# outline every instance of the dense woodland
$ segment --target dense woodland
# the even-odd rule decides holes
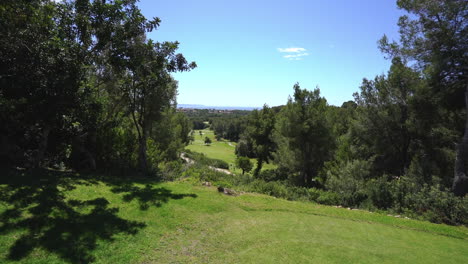
[[[468,201],[464,197],[468,191],[467,165],[468,159],[468,32],[468,1],[398,0],[397,5],[409,14],[399,19],[400,40],[390,40],[384,35],[377,43],[384,56],[392,62],[386,74],[363,80],[353,100],[338,106],[329,105],[318,89],[309,90],[292,83],[292,95],[284,106],[271,108],[266,105],[261,110],[214,116],[204,112],[192,116],[176,112],[177,82],[170,73],[193,70],[197,65],[176,52],[179,42],[156,42],[145,37],[147,33],[157,29],[160,23],[159,18],[147,19],[142,15],[134,0],[118,1],[95,1],[81,0],[62,2],[43,0],[4,0],[0,5],[0,161],[2,168],[35,170],[39,168],[70,169],[81,172],[98,171],[136,172],[147,177],[162,176],[170,167],[177,171],[184,165],[178,156],[190,141],[192,128],[203,129],[209,124],[218,138],[238,142],[236,153],[239,157],[255,158],[257,162],[251,178],[265,184],[272,183],[298,191],[315,190],[334,198],[327,203],[355,207],[417,213],[432,221],[453,224],[468,224]],[[264,163],[276,163],[276,170],[261,170]]]
[[[177,54],[178,42],[156,42],[146,39],[146,33],[155,30],[161,21],[157,18],[149,20],[144,17],[136,5],[136,1],[70,1],[64,2],[44,1],[16,1],[2,1],[0,11],[1,42],[0,46],[1,68],[0,112],[1,116],[1,161],[3,165],[31,168],[46,167],[64,167],[79,170],[112,169],[136,169],[147,175],[158,163],[178,159],[178,153],[188,141],[188,135],[191,128],[185,115],[175,113],[177,89],[177,81],[172,78],[171,72],[191,70],[196,67],[196,63],[189,63],[182,54]]]

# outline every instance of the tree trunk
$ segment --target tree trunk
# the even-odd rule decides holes
[[[468,85],[465,94],[465,99],[466,119],[464,135],[462,139],[461,143],[458,144],[455,162],[454,173],[454,179],[452,187],[452,190],[456,196],[464,196],[468,191],[468,178],[466,175],[466,163],[468,159]]]
[[[142,173],[146,175],[148,173],[147,154],[147,136],[145,131],[143,131],[142,135],[139,140],[139,167]]]
[[[409,132],[406,123],[408,119],[408,107],[406,104],[406,99],[405,97],[403,106],[401,108],[401,113],[400,124],[402,128],[401,134],[403,146],[401,152],[402,150],[401,156],[402,160],[400,170],[400,175],[404,175],[406,171],[409,166],[409,149],[411,141],[410,133]]]
[[[72,155],[71,153],[73,167],[78,170],[90,170],[94,171],[96,168],[96,162],[95,157],[92,152],[88,149],[88,145],[89,146],[95,145],[95,132],[88,132],[81,135],[76,136],[73,140],[72,145]]]
[[[263,159],[259,158],[261,159],[257,159],[257,164],[256,168],[254,172],[254,176],[258,176],[262,168],[263,164]]]
[[[86,156],[91,170],[96,170],[97,166],[96,167],[95,149],[90,151],[87,147],[85,150],[85,154]],[[90,133],[90,137],[89,138],[90,142],[94,147],[96,144],[97,132],[94,128]]]
[[[311,169],[312,168],[307,168],[305,175],[306,185],[308,187],[312,187],[312,179],[313,173]]]
[[[96,162],[94,156],[88,149],[84,148],[83,151],[86,157],[86,161],[89,167],[89,169],[93,171],[96,170]]]
[[[304,143],[305,147],[303,153],[303,167],[304,165],[303,172],[304,175],[303,175],[305,186],[310,187],[311,187],[312,179],[312,170],[311,166],[312,166],[310,158],[312,156],[310,143],[309,142],[305,142],[307,143]]]
[[[41,164],[42,160],[43,161],[48,144],[48,137],[50,133],[51,129],[52,128],[48,125],[46,125],[43,129],[42,131],[41,140],[39,143],[38,149],[34,158],[33,159],[32,164],[32,168],[38,168]]]
[[[148,171],[147,156],[147,144],[148,130],[146,124],[147,123],[140,124],[142,123],[138,121],[134,111],[132,111],[132,117],[137,133],[139,143],[138,158],[138,165],[141,172],[145,175],[147,175]]]

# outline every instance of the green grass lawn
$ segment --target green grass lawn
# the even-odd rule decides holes
[[[212,130],[204,129],[206,130],[196,130],[194,136],[194,141],[189,145],[186,148],[192,151],[203,153],[208,157],[211,158],[219,159],[231,164],[234,164],[236,158],[235,153],[235,149],[236,143],[227,141],[226,140],[218,141],[215,139],[214,134]],[[204,142],[205,137],[209,137],[213,143],[210,145],[205,145]],[[202,135],[199,134],[200,131],[202,132]]]
[[[364,212],[300,202],[292,202],[263,195],[249,194],[233,197],[221,194],[213,187],[204,187],[189,182],[153,183],[145,180],[117,181],[111,178],[97,181],[84,179],[72,174],[57,173],[44,179],[30,180],[26,186],[3,180],[0,186],[0,263],[154,263],[465,263],[468,258],[468,229],[392,217],[375,213]]]
[[[213,131],[208,129],[204,129],[206,130],[195,130],[194,141],[189,145],[186,148],[192,151],[202,153],[206,155],[207,157],[215,159],[219,159],[233,165],[235,164],[236,157],[235,152],[236,142],[231,142],[224,140],[218,141],[215,139]],[[276,165],[264,163],[262,169],[274,169]],[[204,142],[205,137],[209,137],[213,143],[210,145],[205,145]],[[241,169],[234,169],[233,171],[236,173],[241,173]],[[256,166],[256,160],[251,158],[252,163]],[[200,137],[200,131],[203,133]]]

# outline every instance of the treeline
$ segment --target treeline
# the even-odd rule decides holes
[[[232,110],[228,113],[224,112],[219,114],[216,110],[202,109],[198,109],[192,112],[186,112],[185,114],[193,124],[193,129],[198,130],[210,128],[214,131],[218,138],[224,138],[228,139],[232,141],[237,141],[241,132],[243,128],[239,121],[243,117],[247,116],[250,112],[245,110]]]
[[[261,110],[252,112],[237,146],[236,155],[257,158],[257,166],[253,173],[257,179],[293,186],[322,189],[335,193],[340,205],[416,213],[436,222],[462,223],[467,216],[468,206],[467,200],[456,196],[464,196],[468,191],[468,184],[465,167],[468,160],[467,112],[465,106],[468,101],[468,5],[462,1],[398,1],[398,6],[412,14],[413,19],[403,15],[399,22],[401,42],[391,42],[384,36],[379,42],[379,47],[392,62],[388,74],[376,76],[373,80],[364,79],[359,92],[354,94],[354,101],[344,103],[341,107],[329,106],[318,89],[311,91],[301,88],[298,83],[294,87],[294,94],[278,112],[266,106]],[[261,171],[262,164],[273,161],[278,167],[274,170]]]
[[[242,133],[244,132],[248,124],[248,120],[247,115],[251,115],[251,111],[239,111],[235,113],[237,114],[218,117],[211,118],[210,121],[211,125],[210,127],[214,132],[217,139],[223,138],[234,142],[238,142],[241,138]],[[277,111],[281,107],[273,107]]]
[[[241,133],[245,130],[246,122],[246,117],[241,117],[235,118],[234,116],[229,118],[219,118],[213,119],[210,127],[214,132],[216,138],[219,139],[223,138],[231,141],[236,142],[239,140]]]
[[[176,53],[179,42],[155,42],[146,38],[146,34],[156,29],[160,23],[159,18],[146,19],[136,5],[136,0],[118,1],[96,1],[82,0],[58,2],[46,0],[23,1],[5,0],[0,5],[0,162],[2,167],[38,168],[43,167],[73,168],[77,170],[112,169],[137,169],[144,174],[151,172],[162,162],[178,159],[178,153],[189,140],[189,133],[192,126],[188,118],[175,112],[177,89],[177,81],[172,78],[171,73],[190,70],[196,67],[195,63],[189,63],[182,54]]]
[[[252,178],[229,179],[216,177],[208,180],[226,181],[248,191],[256,191],[288,199],[309,200],[321,203],[374,210],[384,210],[446,224],[468,224],[468,200],[462,197],[467,193],[458,193],[454,186],[453,170],[457,151],[454,144],[462,134],[462,128],[448,125],[463,121],[463,115],[452,114],[453,119],[441,118],[436,122],[434,116],[419,112],[422,103],[418,97],[429,92],[426,81],[418,77],[416,82],[405,74],[416,76],[413,70],[395,59],[388,74],[371,81],[364,80],[360,92],[355,94],[355,101],[346,102],[341,107],[329,106],[318,89],[311,91],[294,86],[294,95],[280,111],[276,112],[266,105],[261,111],[254,110],[247,120],[246,128],[236,147],[237,160],[247,157],[257,159]],[[424,90],[406,95],[408,104],[397,103],[402,89],[411,83]],[[264,163],[274,163],[277,169],[261,170]],[[248,171],[253,167],[245,165]],[[431,132],[425,131],[428,126]],[[239,163],[240,168],[245,168]]]

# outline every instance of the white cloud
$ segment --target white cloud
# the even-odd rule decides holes
[[[302,53],[298,54],[292,54],[284,55],[283,58],[290,60],[302,60],[303,58],[304,57],[310,55],[307,53]]]
[[[289,48],[278,48],[279,53],[280,52],[293,53],[305,52],[306,50],[305,48],[297,47],[291,47]]]
[[[305,48],[297,47],[292,47],[288,48],[278,48],[278,51],[282,53],[290,53],[282,57],[289,60],[300,60],[304,59],[301,57],[307,56],[310,54],[306,52],[305,53],[306,49]]]
[[[302,53],[300,54],[295,54],[285,55],[282,57],[287,58],[296,58],[310,55],[307,53]]]

